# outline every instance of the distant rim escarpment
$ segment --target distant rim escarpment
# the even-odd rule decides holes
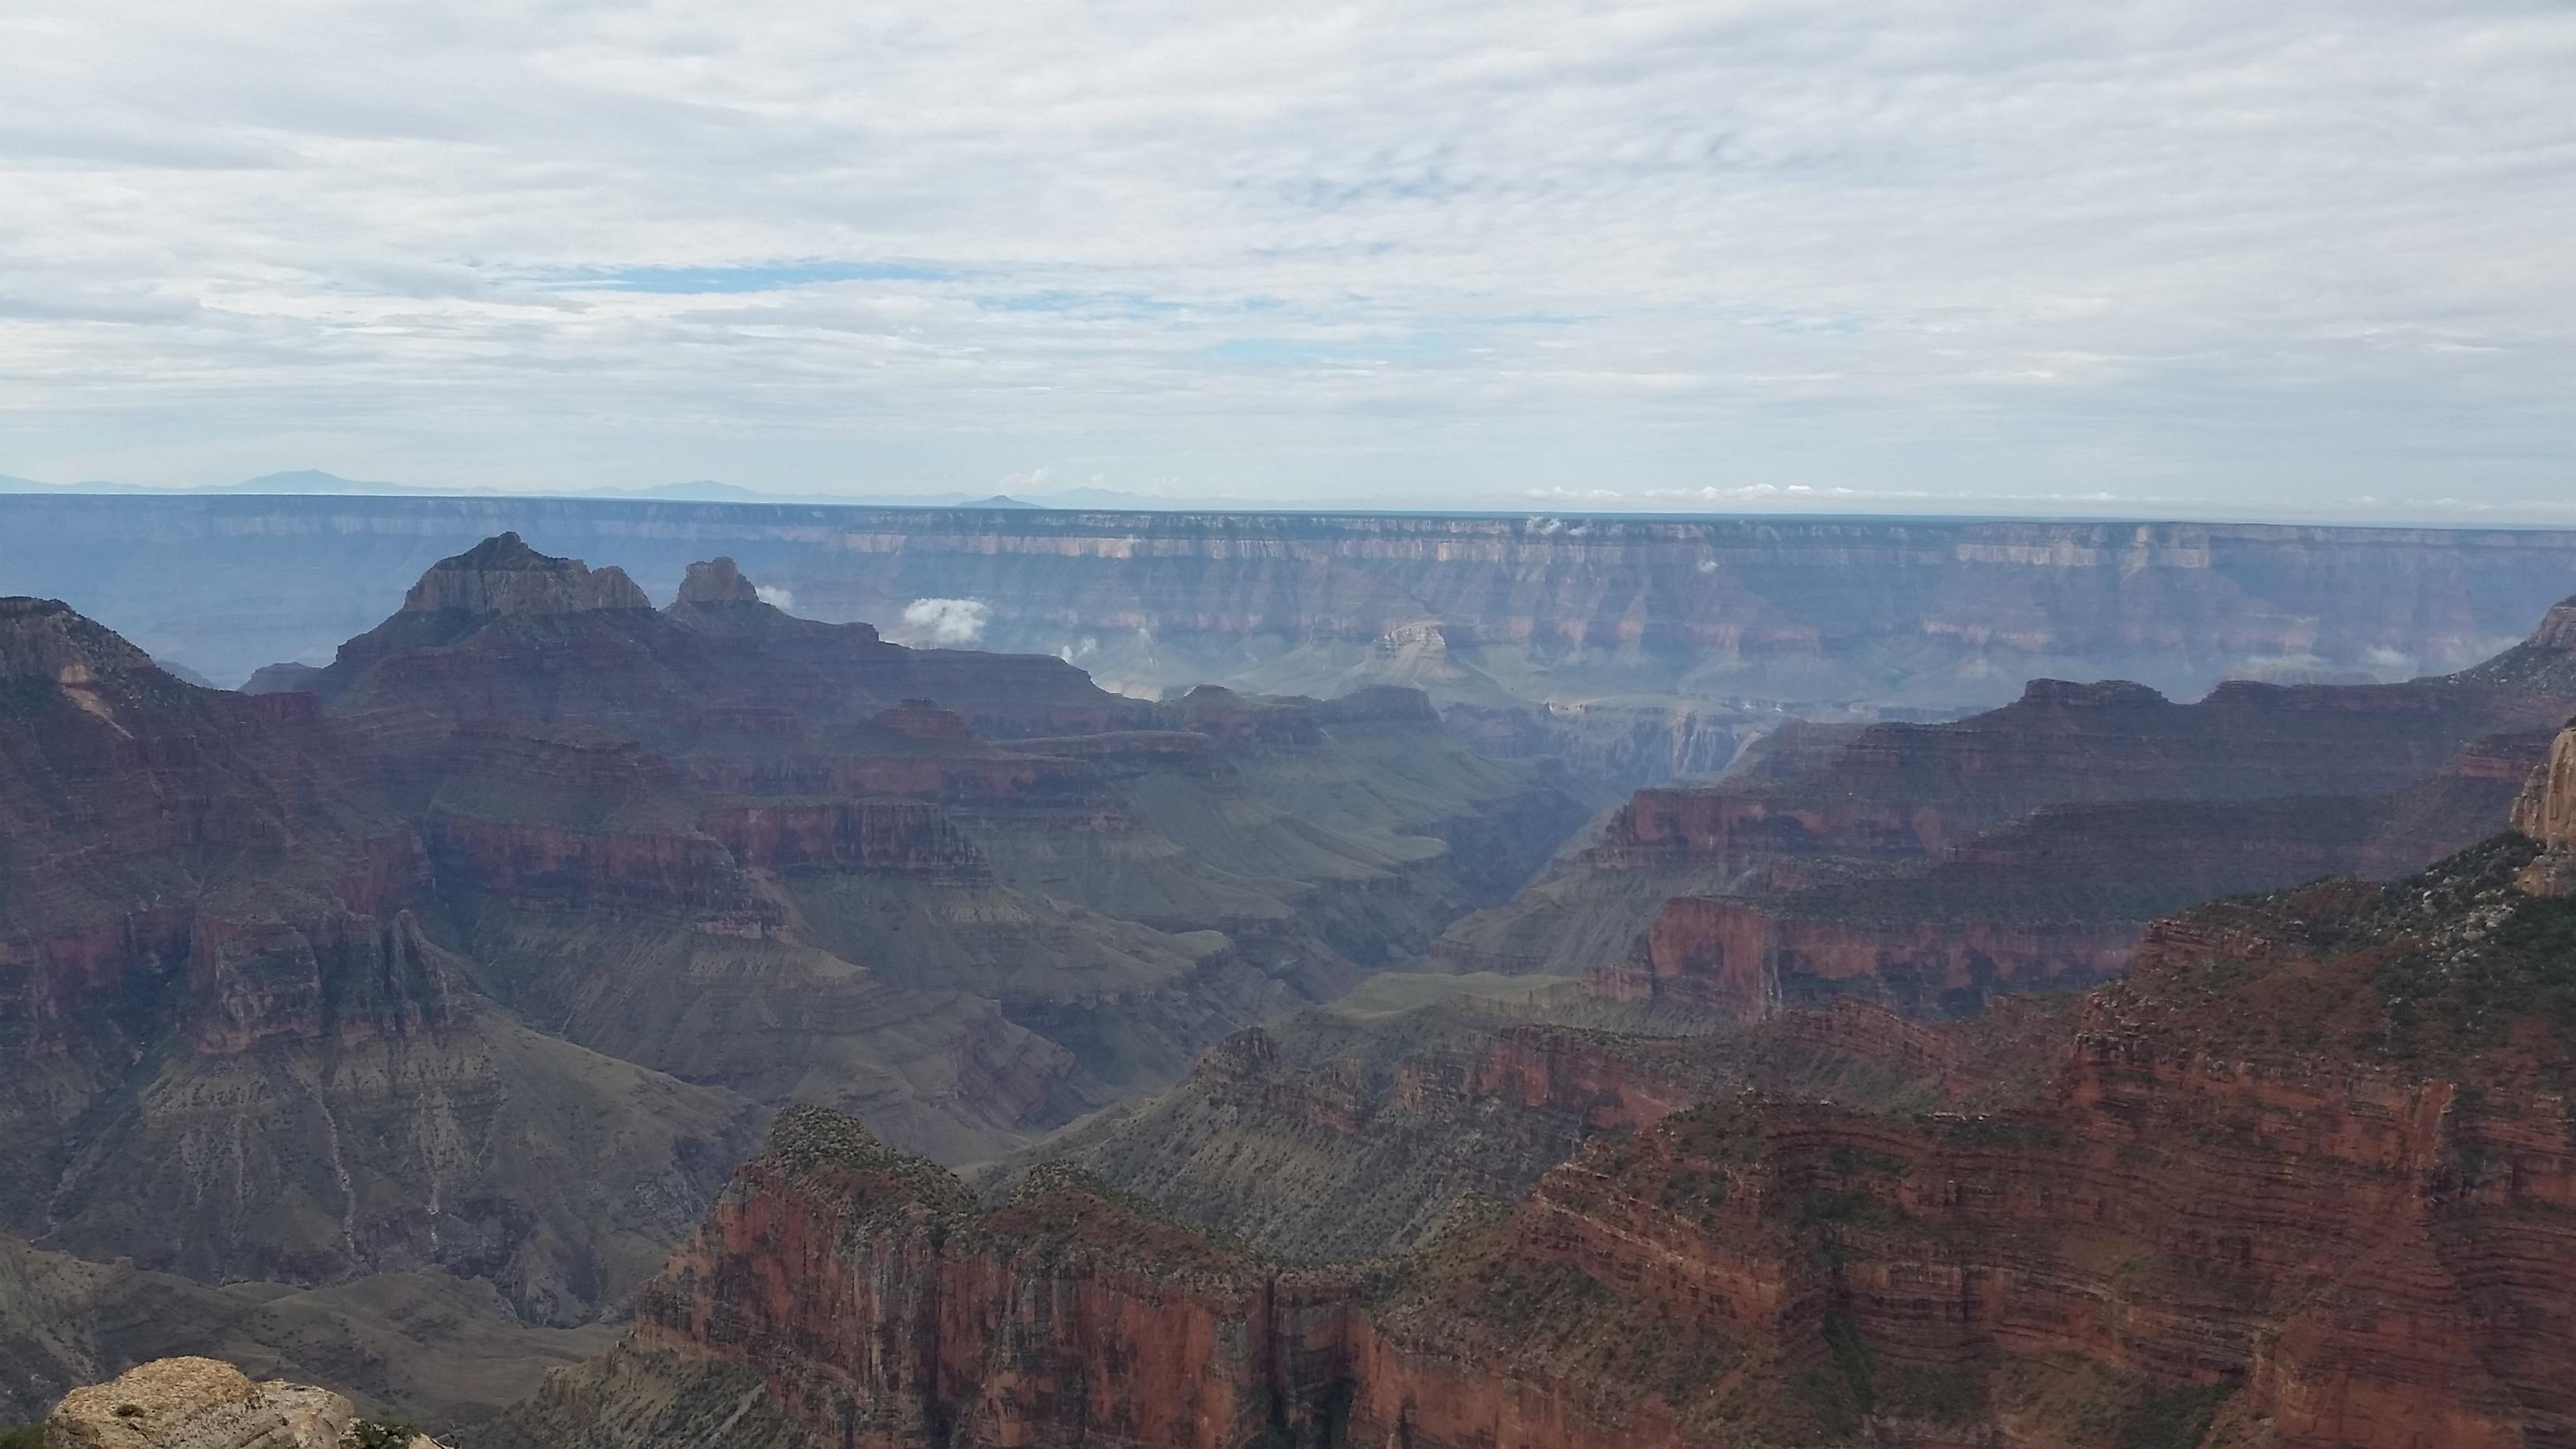
[[[1944,519],[1111,511],[470,497],[10,495],[0,498],[0,571],[14,590],[73,599],[154,655],[229,685],[280,659],[317,664],[400,602],[396,583],[500,531],[666,590],[690,562],[723,553],[806,617],[875,623],[893,642],[1057,655],[1116,691],[1155,698],[1203,683],[1327,698],[1375,683],[1420,687],[1487,753],[1560,756],[1598,782],[1601,795],[1720,767],[1779,718],[1937,718],[2009,702],[2030,678],[2131,679],[2187,700],[2232,677],[2288,683],[2389,681],[2461,668],[2524,636],[2534,616],[2576,590],[2576,531]]]

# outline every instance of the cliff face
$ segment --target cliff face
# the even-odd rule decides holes
[[[745,1168],[698,1234],[639,1301],[637,1331],[609,1362],[554,1376],[544,1393],[506,1418],[494,1442],[558,1445],[677,1442],[724,1410],[756,1409],[750,1443],[1024,1443],[1087,1438],[1214,1449],[1243,1443],[1274,1423],[1302,1429],[1319,1417],[1324,1376],[1342,1317],[1329,1290],[1299,1292],[1250,1256],[1218,1247],[1059,1173],[989,1213],[937,1166],[890,1152],[846,1119],[799,1108],[781,1116],[766,1153]],[[658,1402],[648,1420],[626,1401],[639,1381],[656,1384]]]
[[[652,583],[720,552],[818,618],[891,622],[921,600],[979,605],[980,647],[1071,659],[1111,686],[1146,698],[1212,681],[1250,693],[1341,694],[1370,683],[1415,686],[1463,716],[1490,749],[1564,757],[1592,788],[1618,792],[1716,768],[1782,716],[1925,717],[2003,703],[2031,676],[2136,679],[2184,699],[2229,676],[2369,678],[2454,668],[2486,656],[2576,583],[2576,534],[2232,526],[1894,522],[1797,519],[1421,518],[801,507],[514,499],[13,497],[0,500],[0,573],[25,590],[61,594],[127,626],[144,648],[230,682],[275,659],[317,660],[382,617],[380,588],[505,529]]]
[[[504,532],[430,568],[404,597],[402,611],[409,614],[431,614],[450,611],[472,614],[563,614],[612,609],[650,609],[652,603],[622,570],[612,567],[593,573],[581,560],[540,555],[514,532]]]
[[[1394,688],[1327,702],[1208,692],[1160,705],[1106,694],[1061,660],[903,649],[868,628],[789,617],[722,560],[693,570],[682,601],[657,612],[623,578],[498,537],[444,561],[330,667],[253,697],[182,684],[125,641],[56,603],[0,602],[0,1023],[0,1150],[30,1169],[0,1181],[0,1228],[189,1275],[314,1284],[435,1267],[490,1281],[531,1323],[579,1323],[616,1303],[694,1215],[768,1108],[803,1099],[854,1112],[903,1145],[969,1159],[1012,1151],[1048,1125],[1176,1078],[1201,1046],[1297,997],[1329,993],[1519,882],[1579,811],[1526,769],[1484,761],[1446,738],[1426,697]]]
[[[1973,1011],[1998,992],[2083,986],[2118,973],[2146,922],[2197,901],[2337,873],[2401,875],[2484,836],[2576,694],[2557,622],[2546,622],[2531,638],[2469,672],[2397,685],[2287,687],[2236,681],[2184,705],[2137,684],[2033,681],[2014,705],[1949,723],[1785,727],[1714,783],[1640,789],[1591,838],[1510,903],[1461,919],[1432,950],[1451,969],[1584,975],[1613,1000],[1658,1001],[1741,1020],[1823,993],[1858,993],[1925,1016]],[[1694,897],[1729,899],[1726,908],[1680,903]]]
[[[21,1169],[0,1182],[0,1220],[57,1244],[211,1276],[312,1281],[432,1265],[492,1277],[532,1320],[572,1321],[593,1312],[645,1268],[756,1124],[749,1103],[605,1060],[515,1024],[478,993],[468,964],[431,938],[438,913],[432,855],[360,746],[333,729],[308,696],[264,700],[200,689],[163,674],[105,631],[55,606],[11,601],[0,616],[41,628],[0,700],[0,854],[14,863],[0,892],[0,1151]],[[600,1214],[585,1203],[587,1181],[659,1206]]]
[[[1929,860],[1870,875],[1805,883],[1787,869],[1740,898],[1681,897],[1670,900],[1628,952],[1586,971],[1586,989],[1609,1000],[1665,1003],[1720,1019],[1750,1021],[1787,1008],[1854,994],[1918,1017],[1965,1016],[2011,993],[2079,989],[2124,972],[2140,936],[2157,916],[2202,901],[2331,875],[2402,875],[2485,835],[2504,808],[2508,788],[2546,749],[2546,736],[2518,734],[2481,738],[2433,776],[2403,791],[2377,796],[2300,796],[2252,802],[2152,801],[2052,808],[1983,832]]]
[[[2576,725],[2558,735],[2545,761],[2534,770],[2512,811],[2511,828],[2544,846],[2544,853],[2526,872],[2522,884],[2530,893],[2550,897],[2576,896],[2576,863],[2570,863],[2571,848],[2576,848]]]
[[[2571,906],[2513,890],[2535,847],[2506,841],[2390,887],[2337,884],[2194,912],[2152,931],[2129,980],[2019,1024],[1914,1028],[1851,1006],[1801,1020],[1930,1082],[1969,1086],[1976,1110],[1877,1109],[1750,1093],[1667,1114],[1636,1097],[1638,1129],[1596,1139],[1504,1214],[1462,1217],[1411,1258],[1366,1268],[1285,1270],[1042,1170],[1003,1208],[824,1119],[797,1116],[645,1295],[636,1335],[607,1361],[564,1373],[512,1416],[513,1443],[662,1444],[685,1415],[745,1404],[783,1427],[774,1442],[1035,1442],[1099,1432],[1139,1442],[1227,1446],[1268,1433],[1440,1445],[2200,1443],[2210,1431],[2298,1449],[2548,1444],[2576,1427],[2570,1358],[2576,1168],[2566,1098],[2576,1056],[2546,1023]],[[1208,1083],[1328,1138],[1372,1131],[1369,1077],[1282,1073],[1278,1044],[1243,1039]],[[1587,1056],[1523,1035],[1461,1080],[1523,1103],[1603,1103]]]
[[[2062,1030],[2070,999],[2018,999],[1957,1028],[1928,1027],[1848,997],[1770,1017],[1752,1026],[1675,1036],[1669,1011],[1627,1014],[1561,996],[1487,1004],[1461,997],[1388,1016],[1348,1010],[1313,1011],[1232,1035],[1207,1051],[1184,1082],[1151,1102],[1071,1128],[983,1174],[987,1192],[1041,1162],[1068,1162],[1178,1218],[1293,1261],[1356,1261],[1419,1248],[1479,1202],[1515,1202],[1592,1137],[1636,1131],[1699,1102],[1754,1090],[1885,1107],[1983,1102],[2032,1072],[2029,1042]],[[1605,1023],[1581,1027],[1546,1019],[1561,1012]]]
[[[1611,862],[1673,857],[1743,869],[1782,854],[1899,858],[1936,854],[2000,822],[2042,807],[2138,800],[2241,801],[2267,797],[2360,795],[2389,792],[2430,776],[2478,736],[2546,723],[2563,702],[2556,694],[2490,690],[2435,682],[2402,686],[2277,686],[2231,682],[2196,704],[2175,704],[2140,686],[2038,680],[2015,705],[1948,725],[1875,725],[1840,743],[1806,770],[1733,785],[1642,790],[1603,836],[1599,852]]]
[[[2565,847],[2576,841],[2576,726],[2557,736],[2545,761],[2534,771],[2515,804],[2511,818],[2512,828],[2546,846]]]

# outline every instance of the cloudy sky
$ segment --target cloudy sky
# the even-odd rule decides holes
[[[641,486],[700,477],[799,493],[1102,489],[1260,502],[2576,520],[2576,5],[2365,0],[1605,4],[1384,0],[1364,7],[683,0],[674,3],[18,0],[0,9],[0,474],[196,485],[291,467],[449,487]]]

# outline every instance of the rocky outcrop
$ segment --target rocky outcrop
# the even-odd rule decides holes
[[[2543,854],[2526,871],[2522,884],[2532,894],[2549,897],[2576,896],[2576,818],[2576,725],[2558,735],[2546,761],[2533,772],[2512,811],[2511,828],[2544,846]]]
[[[609,609],[650,609],[650,601],[623,571],[612,566],[595,572],[578,559],[553,557],[535,552],[516,532],[504,532],[431,567],[403,598],[402,612],[415,614],[454,611],[475,614],[567,614]]]
[[[719,557],[709,561],[692,562],[687,569],[676,599],[678,604],[729,603],[761,603],[756,586],[744,575],[731,557]]]
[[[135,1367],[112,1381],[75,1390],[55,1408],[45,1423],[45,1449],[343,1449],[358,1418],[349,1400],[329,1390],[277,1381],[256,1384],[228,1363],[206,1358],[185,1357],[159,1360]],[[412,1449],[437,1449],[426,1438],[414,1437]]]
[[[2576,653],[2576,597],[2552,606],[2528,641],[2537,648],[2571,653]]]
[[[2545,846],[2564,847],[2576,842],[2576,726],[2572,726],[2555,739],[2547,760],[2532,772],[2511,813],[2511,828]]]
[[[0,683],[49,682],[67,689],[85,688],[101,673],[126,673],[157,668],[148,654],[55,600],[16,597],[0,599]]]

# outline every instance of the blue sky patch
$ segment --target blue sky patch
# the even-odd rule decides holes
[[[725,266],[586,268],[558,279],[565,284],[650,293],[687,295],[759,293],[827,283],[854,281],[939,281],[954,275],[942,269],[903,263],[807,260]]]

